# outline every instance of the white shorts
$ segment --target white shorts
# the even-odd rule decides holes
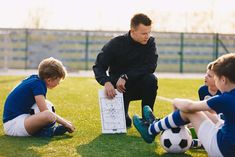
[[[31,115],[28,114],[23,114],[3,124],[5,134],[11,136],[30,136],[26,130],[25,127],[24,123],[25,119],[26,118]]]
[[[206,121],[203,121],[199,128],[198,133],[198,138],[201,142],[203,146],[207,152],[209,157],[223,157],[223,156],[220,151],[217,142],[217,134],[218,130],[222,127],[223,123],[224,122],[220,121],[215,124],[209,120],[204,120]]]

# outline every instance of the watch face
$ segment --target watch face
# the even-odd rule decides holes
[[[120,76],[122,77],[121,78],[125,80],[127,80],[127,78],[125,74],[124,74]]]

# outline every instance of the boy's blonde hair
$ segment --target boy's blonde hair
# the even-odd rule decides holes
[[[212,70],[212,66],[214,62],[215,61],[211,62],[207,65],[207,70]]]
[[[66,69],[62,63],[62,62],[52,57],[48,58],[47,58],[41,61],[38,67],[38,71],[39,77],[43,80],[50,78],[55,79],[59,78],[63,79],[65,78],[67,73]]]

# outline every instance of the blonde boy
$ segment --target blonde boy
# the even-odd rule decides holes
[[[48,110],[45,100],[46,99],[47,89],[52,89],[58,85],[59,85],[60,81],[66,77],[66,70],[61,61],[60,61],[51,57],[46,59],[45,59],[39,64],[38,69],[38,75],[32,75],[25,79],[12,90],[6,99],[3,114],[3,121],[4,131],[6,135],[13,136],[38,136],[51,137],[55,135],[59,135],[63,134],[68,131],[68,132],[72,133],[75,129],[71,122]],[[40,113],[32,115],[30,115],[30,109],[34,103],[37,103]],[[61,125],[55,126],[55,122],[57,122]]]

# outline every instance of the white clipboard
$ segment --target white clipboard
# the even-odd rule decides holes
[[[99,102],[101,118],[102,128],[102,133],[107,134],[122,133],[126,133],[126,123],[124,107],[123,94],[118,92],[116,89],[117,95],[112,99],[108,99],[105,94],[104,89],[100,89],[99,92]]]

